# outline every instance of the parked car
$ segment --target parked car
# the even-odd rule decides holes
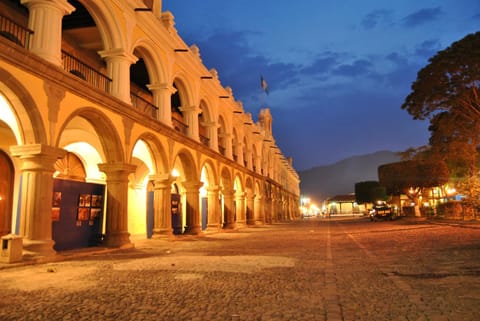
[[[385,203],[381,203],[383,204],[378,204],[374,205],[372,209],[370,211],[370,219],[371,221],[375,221],[378,219],[389,220],[393,220],[393,219],[395,215],[395,211],[393,207]]]

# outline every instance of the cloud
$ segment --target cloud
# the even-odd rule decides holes
[[[379,9],[381,10],[375,10],[371,12],[364,17],[361,22],[361,25],[366,29],[372,29],[376,27],[381,24],[387,23],[391,23],[391,19],[392,13],[390,10]]]
[[[370,61],[363,59],[359,59],[352,62],[354,63],[348,64],[343,64],[337,67],[333,72],[333,74],[342,76],[351,77],[356,77],[370,74],[373,65]]]
[[[439,6],[435,8],[427,8],[421,9],[407,16],[402,19],[403,26],[413,28],[436,20],[444,13]]]
[[[314,60],[312,64],[306,66],[300,71],[306,75],[313,75],[317,76],[324,75],[330,73],[339,62],[339,54],[332,52],[324,52],[319,54],[315,60]]]
[[[432,39],[430,40],[426,40],[416,46],[415,51],[416,55],[427,59],[435,55],[438,51],[442,49],[440,43],[438,39]]]

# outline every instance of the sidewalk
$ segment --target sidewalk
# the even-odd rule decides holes
[[[118,248],[112,248],[99,246],[95,246],[84,248],[60,251],[53,255],[49,256],[36,256],[23,251],[23,259],[21,262],[7,263],[0,260],[0,271],[2,270],[15,268],[32,265],[66,261],[98,255],[121,252],[125,252],[137,249],[137,250],[146,251],[153,250],[157,252],[164,250],[166,251],[170,248],[177,242],[190,242],[214,235],[220,237],[223,235],[228,235],[233,236],[237,231],[252,229],[252,231],[261,228],[268,228],[265,226],[259,226],[259,227],[237,228],[239,229],[221,231],[213,233],[207,233],[196,235],[167,236],[163,238],[155,239],[147,239],[142,236],[130,236],[131,243],[125,246]]]

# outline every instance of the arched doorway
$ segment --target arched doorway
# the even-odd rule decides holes
[[[8,155],[4,151],[0,150],[0,236],[2,236],[11,233],[12,217],[13,192],[14,176],[14,169],[13,164]]]
[[[118,133],[113,123],[109,117],[90,107],[78,109],[66,119],[59,133],[57,146],[76,155],[80,161],[85,171],[85,177],[82,182],[70,180],[64,180],[64,184],[75,182],[75,186],[79,185],[78,189],[68,188],[62,195],[60,210],[60,220],[64,219],[62,206],[67,204],[75,209],[69,209],[69,218],[73,216],[73,221],[68,222],[59,230],[61,234],[52,234],[55,244],[54,249],[58,251],[73,248],[81,248],[96,245],[99,241],[108,246],[118,246],[129,243],[127,232],[127,206],[128,198],[124,196],[123,191],[127,192],[127,184],[123,183],[126,175],[115,167],[124,157]],[[111,194],[119,191],[113,188],[109,189],[108,175],[115,177],[120,176],[123,188],[121,197]],[[97,232],[96,239],[85,241],[87,231],[98,226],[102,227]],[[68,243],[64,242],[65,246],[60,245],[59,235],[73,237]],[[91,202],[96,197],[100,206],[94,206],[86,201],[89,194]],[[132,172],[131,165],[123,164],[119,166],[127,172]],[[116,179],[111,179],[110,184],[117,184]],[[94,213],[90,219],[86,212]],[[77,238],[73,238],[74,232],[79,233]],[[95,186],[95,190],[89,190],[90,186]],[[64,196],[73,197],[67,201]],[[67,233],[67,229],[72,229],[72,233]],[[77,210],[76,214],[70,212]],[[112,163],[116,165],[108,167]]]
[[[105,192],[105,185],[86,182],[87,172],[84,165],[85,157],[83,160],[73,152],[68,152],[64,158],[58,160],[55,164],[52,205],[52,238],[55,242],[54,249],[58,251],[81,248],[98,245],[102,240]],[[67,148],[73,148],[73,146],[67,146]]]
[[[179,235],[183,234],[185,229],[184,226],[184,220],[185,222],[184,214],[182,208],[182,203],[181,196],[178,185],[176,183],[172,183],[171,188],[171,203],[172,227],[174,235]]]
[[[128,205],[128,230],[131,235],[140,238],[151,238],[153,234],[153,199],[154,193],[152,184],[149,180],[149,176],[154,174],[154,163],[152,153],[149,146],[145,141],[140,139],[135,145],[132,154],[131,164],[135,165],[136,169],[134,173],[130,174],[129,180]]]
[[[177,191],[180,195],[180,199],[183,229],[183,234],[199,234],[201,230],[200,203],[200,188],[204,185],[200,181],[200,174],[195,170],[196,166],[192,154],[187,149],[179,151],[175,159],[172,174]],[[170,197],[174,198],[174,192]]]

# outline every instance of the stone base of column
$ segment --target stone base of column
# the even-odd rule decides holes
[[[224,228],[225,229],[235,229],[236,225],[234,222],[232,223],[225,223]]]
[[[247,224],[246,223],[245,221],[237,221],[235,224],[235,228],[245,228]]]
[[[152,239],[160,239],[169,238],[173,235],[173,231],[170,227],[170,229],[163,228],[161,229],[154,229],[152,235]]]
[[[247,220],[247,225],[251,226],[256,225],[256,221],[253,219],[249,219],[251,220]]]
[[[220,231],[221,229],[219,224],[208,224],[206,229],[202,232],[207,233],[215,233]]]
[[[197,235],[202,234],[202,231],[200,226],[199,225],[197,226],[187,227],[184,233],[184,234],[193,235]]]
[[[53,247],[55,243],[53,240],[37,240],[23,239],[23,247],[24,253],[25,255],[40,256],[53,256],[57,254]]]
[[[104,243],[105,246],[110,247],[124,248],[133,247],[133,245],[129,239],[130,233],[126,232],[119,232],[115,233],[111,233],[106,235]]]

